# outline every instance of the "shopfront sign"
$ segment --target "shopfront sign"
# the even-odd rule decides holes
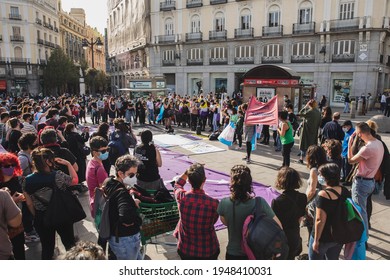
[[[26,76],[27,72],[25,68],[14,68],[14,75],[17,76]]]
[[[0,68],[0,76],[5,76],[6,74],[6,69],[4,68]]]
[[[152,82],[150,81],[130,81],[129,86],[132,89],[151,89],[152,87]]]
[[[292,86],[299,85],[299,80],[295,80],[277,79],[245,79],[244,81],[244,85],[249,85],[257,86],[255,85],[270,86]]]
[[[165,88],[165,81],[156,81],[156,88],[160,89],[161,88]]]
[[[6,90],[7,87],[6,80],[0,80],[0,90]]]

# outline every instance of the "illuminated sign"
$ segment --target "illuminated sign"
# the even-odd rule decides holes
[[[244,85],[251,85],[256,86],[254,85],[273,86],[290,86],[299,85],[299,80],[295,80],[277,79],[245,79],[244,81]]]

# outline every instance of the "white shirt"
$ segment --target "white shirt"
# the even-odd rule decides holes
[[[381,103],[386,103],[386,98],[385,94],[382,94],[381,99]]]
[[[147,101],[147,108],[151,110],[155,109],[154,108],[154,106],[153,101]]]
[[[23,123],[23,129],[22,127],[21,131],[23,134],[28,133],[37,133],[37,131],[32,124],[31,124],[27,122],[23,122],[22,125]]]

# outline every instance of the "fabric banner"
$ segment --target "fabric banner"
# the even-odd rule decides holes
[[[248,108],[245,115],[245,125],[254,125],[258,124],[269,125],[278,125],[278,106],[277,95],[271,99],[266,103],[261,102],[256,100],[256,98],[252,97],[249,102]]]

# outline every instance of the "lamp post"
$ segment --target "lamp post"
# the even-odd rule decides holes
[[[94,41],[93,37],[89,42],[85,37],[82,41],[82,46],[85,51],[89,46],[91,48],[92,54],[92,69],[95,69],[94,64],[94,46],[96,45],[98,49],[101,49],[103,47],[103,43],[101,41],[100,37],[99,37]],[[93,71],[91,72],[92,76],[92,94],[95,95],[95,75],[96,75],[95,71]]]

